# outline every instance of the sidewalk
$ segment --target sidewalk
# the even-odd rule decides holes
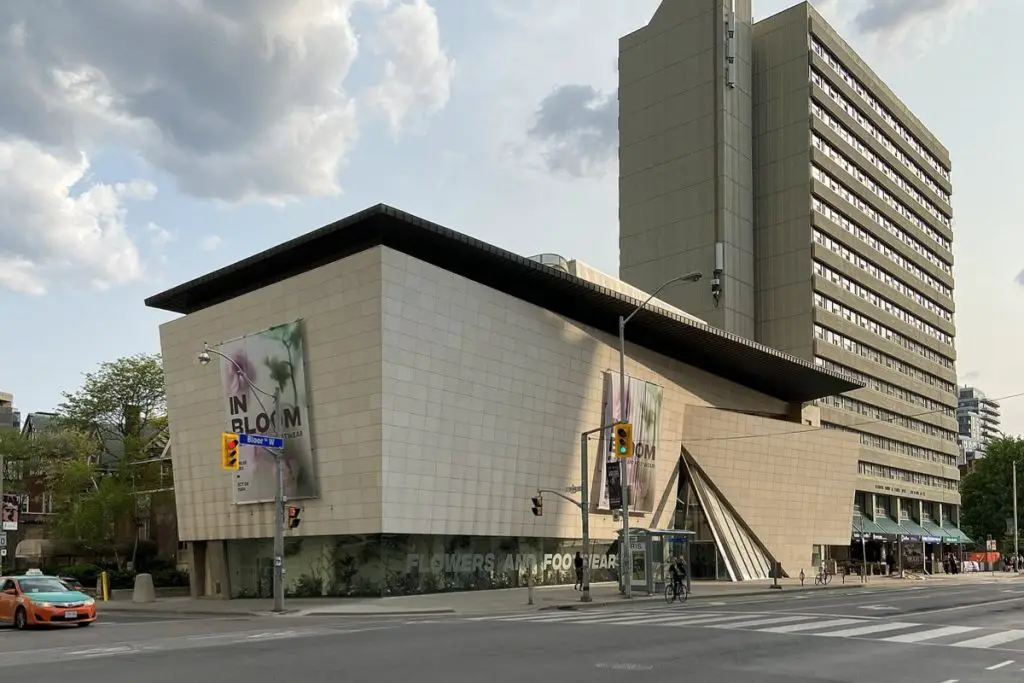
[[[580,594],[570,586],[547,586],[534,588],[534,605],[528,605],[528,588],[499,590],[440,593],[382,598],[294,598],[286,600],[286,609],[290,615],[387,616],[417,616],[437,614],[483,614],[501,612],[571,609],[630,605],[664,600],[661,595],[650,596],[634,593],[634,598],[628,601],[619,594],[615,583],[591,584],[592,603],[580,603]],[[690,600],[699,602],[730,598],[755,596],[772,597],[805,592],[835,590],[903,588],[915,583],[940,582],[944,584],[1013,581],[1024,577],[1012,574],[983,572],[971,574],[927,576],[922,578],[872,577],[864,584],[855,576],[846,577],[845,584],[837,575],[827,587],[817,586],[809,578],[801,588],[799,579],[779,580],[780,590],[771,589],[772,581],[728,582],[693,582]],[[100,604],[100,612],[130,612],[220,616],[266,614],[272,610],[273,600],[264,599],[164,598],[152,603],[134,603],[129,600],[118,600]]]
[[[544,586],[534,588],[534,605],[528,605],[528,588],[441,593],[381,598],[286,598],[288,612],[308,615],[329,614],[359,616],[373,615],[476,614],[521,610],[564,609],[574,607],[620,605],[664,599],[659,595],[634,594],[634,599],[628,602],[620,596],[615,583],[591,584],[592,603],[580,603],[580,594],[570,586]],[[271,599],[264,599],[164,598],[151,603],[134,603],[129,600],[118,600],[100,604],[100,611],[129,611],[191,615],[221,615],[267,613],[274,607]],[[849,581],[844,585],[839,576],[827,587],[815,587],[811,579],[801,588],[798,580],[780,579],[781,590],[770,590],[771,582],[694,582],[690,600],[697,600],[756,595],[773,595],[791,591],[827,590],[863,587],[859,580]],[[872,583],[882,584],[886,579],[880,579]]]

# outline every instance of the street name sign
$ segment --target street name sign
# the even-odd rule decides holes
[[[272,449],[284,449],[284,440],[283,438],[254,434],[244,434],[238,434],[240,444],[244,445],[262,447]]]

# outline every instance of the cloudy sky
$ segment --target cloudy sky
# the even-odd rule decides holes
[[[22,411],[49,410],[100,361],[158,348],[157,325],[171,317],[142,307],[144,297],[378,202],[387,203],[520,253],[557,252],[617,273],[616,127],[614,98],[618,36],[647,23],[657,0],[87,0],[3,0],[0,9],[0,304],[5,317],[0,343],[0,390],[14,392]],[[1024,4],[1018,0],[819,0],[818,7],[953,151],[955,187],[959,374],[997,398],[1024,391],[1024,360],[1016,345],[1024,334],[1024,169],[1019,117],[1024,108],[1017,46],[994,29],[1024,23]],[[1008,431],[1024,432],[1024,398],[1004,403]],[[789,0],[754,0],[757,18],[794,4]]]

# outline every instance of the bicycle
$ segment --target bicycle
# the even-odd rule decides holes
[[[825,569],[823,566],[819,571],[814,580],[815,585],[819,585],[826,586],[830,581],[832,577]]]
[[[686,603],[688,597],[689,591],[687,584],[684,582],[678,585],[678,590],[675,590],[675,585],[672,583],[668,583],[665,588],[665,599],[667,604],[671,604],[677,600],[681,605]]]

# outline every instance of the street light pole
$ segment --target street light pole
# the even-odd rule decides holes
[[[619,463],[620,468],[622,512],[622,539],[620,545],[620,574],[623,578],[623,591],[626,598],[631,598],[631,577],[632,573],[631,550],[629,535],[630,528],[629,519],[629,469],[628,458],[620,458]],[[619,316],[619,332],[620,356],[619,360],[620,380],[618,414],[620,421],[628,421],[625,399],[625,334],[626,318]]]
[[[1013,521],[1014,541],[1015,557],[1019,556],[1018,508],[1017,499],[1017,476],[1016,461],[1012,462],[1013,470],[1012,468],[1013,500]]]
[[[273,613],[284,613],[284,544],[285,506],[283,460],[283,452],[278,449],[272,449],[275,466],[275,479],[273,553],[273,598],[274,602]],[[253,391],[256,402],[264,412],[272,416],[273,427],[275,436],[281,437],[280,388],[276,388],[273,394],[257,386],[240,365],[231,358],[218,350],[210,348],[204,341],[204,350],[197,355],[200,365],[208,365],[211,361],[211,353],[229,362],[239,376],[243,378],[249,388]],[[273,412],[269,414],[258,394],[273,398]]]
[[[280,613],[284,611],[284,569],[283,565],[284,551],[285,497],[283,463],[283,454],[281,450],[273,449],[275,468],[276,481],[275,492],[275,516],[274,539],[274,566],[273,583],[274,603],[273,612]],[[273,406],[274,413],[273,418],[275,435],[281,437],[280,388],[276,388],[274,393]]]
[[[702,273],[695,271],[669,280],[661,285],[627,316],[619,316],[619,362],[620,380],[618,414],[620,422],[628,422],[625,391],[626,386],[625,375],[625,329],[628,322],[643,309],[666,287],[677,282],[695,282],[701,279]],[[628,458],[620,458],[619,462],[622,491],[622,539],[620,545],[620,574],[624,582],[623,592],[627,599],[631,598],[632,555],[629,534],[630,529],[629,516],[630,491]]]
[[[0,451],[0,518],[2,518],[6,507],[5,503],[4,492],[5,469],[4,454]],[[0,554],[0,575],[3,575],[3,567],[5,563],[5,558],[3,554]],[[0,534],[5,532],[0,528]],[[4,547],[6,553],[6,544]]]

